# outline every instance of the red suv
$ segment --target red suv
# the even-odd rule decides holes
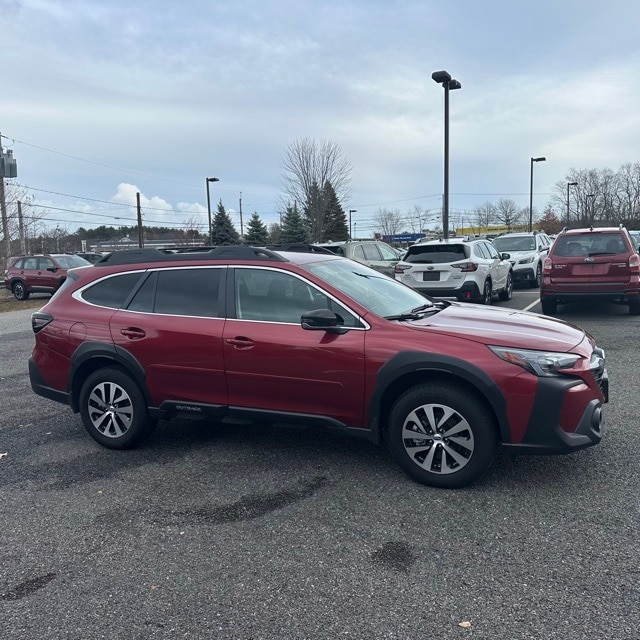
[[[44,255],[23,256],[11,259],[5,272],[5,288],[13,293],[17,300],[27,300],[31,293],[54,293],[65,280],[68,269],[83,266],[87,266],[91,263],[78,256],[70,254],[48,254]]]
[[[177,416],[231,422],[320,427],[387,444],[399,464],[413,479],[429,485],[452,488],[468,485],[489,467],[497,446],[523,453],[568,453],[600,442],[603,431],[603,406],[609,395],[604,353],[584,331],[567,323],[524,312],[426,298],[411,288],[353,260],[320,253],[293,253],[243,246],[189,250],[142,249],[114,253],[92,267],[70,271],[62,288],[31,318],[36,344],[29,362],[30,382],[35,393],[65,404],[80,413],[86,430],[99,443],[114,450],[133,446],[150,434],[159,419]]]
[[[565,231],[558,235],[544,261],[543,278],[540,289],[540,297],[543,313],[556,314],[558,304],[592,300],[601,300],[628,305],[630,315],[640,315],[640,259],[635,244],[625,228],[590,228]]]

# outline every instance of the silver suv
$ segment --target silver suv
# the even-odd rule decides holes
[[[395,279],[425,294],[440,297],[455,297],[460,301],[477,302],[489,305],[496,294],[502,300],[508,300],[512,298],[513,280],[512,269],[507,255],[500,255],[489,241],[482,239],[453,239],[430,241],[410,246],[405,255],[395,268]]]
[[[392,277],[394,273],[394,268],[399,259],[397,252],[391,246],[384,242],[371,239],[372,240],[357,240],[338,242],[320,243],[316,245],[324,248],[339,256],[346,257],[361,263]]]
[[[505,252],[509,254],[513,270],[514,283],[527,282],[531,288],[539,287],[541,282],[544,260],[548,253],[552,241],[546,233],[535,231],[534,232],[508,233],[494,239],[493,244],[498,252]]]

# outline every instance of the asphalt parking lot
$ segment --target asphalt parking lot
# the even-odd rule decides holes
[[[565,457],[500,457],[480,483],[457,492],[433,489],[413,483],[383,451],[366,442],[314,431],[278,430],[256,426],[224,427],[204,422],[162,422],[154,437],[139,450],[116,452],[101,448],[85,432],[77,415],[30,392],[26,363],[33,343],[28,312],[0,313],[0,497],[1,510],[0,638],[9,640],[190,638],[247,640],[288,639],[549,639],[640,640],[640,508],[638,403],[639,317],[629,316],[625,307],[579,305],[560,309],[559,316],[585,328],[606,351],[611,390],[605,416],[606,432],[601,445]],[[536,310],[537,290],[517,289],[509,307]]]

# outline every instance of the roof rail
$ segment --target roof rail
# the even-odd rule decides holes
[[[270,250],[279,251],[301,252],[308,253],[318,253],[334,255],[336,254],[322,246],[305,243],[297,243],[287,243],[267,244],[266,248]]]
[[[266,248],[243,245],[225,245],[223,246],[173,247],[160,249],[154,248],[147,248],[123,250],[110,253],[94,264],[94,266],[133,264],[139,264],[153,262],[180,261],[193,260],[229,260],[238,259],[247,260],[288,261],[280,255]]]

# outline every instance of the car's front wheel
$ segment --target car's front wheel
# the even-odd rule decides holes
[[[529,281],[529,285],[531,289],[532,288],[540,287],[542,280],[542,267],[540,263],[539,263],[536,269],[535,279]]]
[[[494,418],[486,404],[474,394],[455,384],[429,383],[415,386],[404,393],[395,403],[390,413],[386,433],[389,449],[397,462],[407,474],[420,483],[443,488],[458,488],[474,483],[487,469],[493,460],[497,444],[497,430]]]
[[[28,299],[30,295],[25,286],[23,282],[18,281],[13,284],[12,289],[13,294],[16,299],[20,301],[23,301]]]
[[[100,369],[89,375],[82,387],[80,394],[80,411],[83,423],[87,431],[97,442],[106,447],[114,449],[131,448],[140,442],[152,432],[156,423],[149,417],[144,397],[138,385],[126,372],[114,367]]]

